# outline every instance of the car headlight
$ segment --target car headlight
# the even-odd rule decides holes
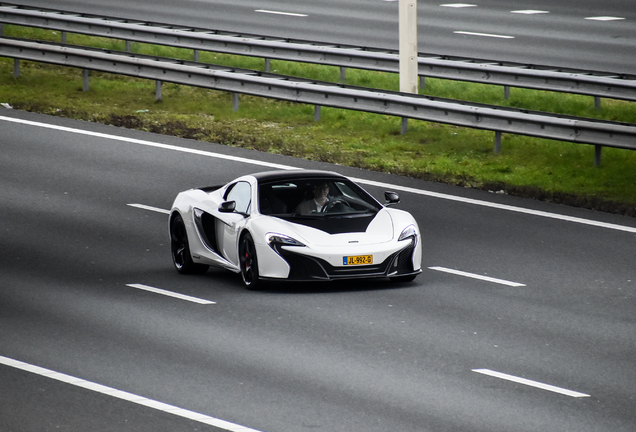
[[[416,233],[416,229],[414,225],[409,225],[403,230],[398,239],[398,241],[401,241],[411,237],[415,238],[417,234]]]
[[[275,233],[266,233],[266,239],[267,243],[272,247],[276,245],[283,246],[281,245],[290,246],[306,246],[303,243],[289,236],[283,234]]]

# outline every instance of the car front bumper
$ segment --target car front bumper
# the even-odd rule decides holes
[[[417,236],[399,243],[397,250],[384,254],[385,258],[380,262],[367,265],[335,265],[323,257],[307,254],[305,248],[285,247],[275,246],[274,249],[279,257],[284,261],[288,270],[286,277],[268,274],[265,270],[260,272],[263,279],[298,281],[335,280],[345,279],[395,277],[412,275],[421,273],[421,267],[413,263],[422,255],[418,251]]]

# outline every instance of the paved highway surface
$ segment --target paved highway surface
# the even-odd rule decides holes
[[[420,52],[485,59],[630,74],[636,74],[636,11],[631,0],[615,0],[608,2],[577,0],[562,2],[539,0],[516,2],[497,0],[482,0],[463,2],[424,1],[418,0],[418,31]],[[247,0],[239,2],[232,0],[146,0],[142,2],[86,0],[12,0],[12,3],[182,25],[341,44],[349,44],[389,49],[398,49],[398,2],[387,0],[346,0],[278,1]]]
[[[636,220],[622,217],[342,167],[11,110],[1,110],[0,123],[0,430],[4,432],[45,431],[286,431],[338,431],[631,432],[636,428],[636,265]],[[412,283],[397,285],[382,281],[339,284],[282,284],[257,293],[243,289],[237,275],[216,269],[192,278],[177,274],[170,261],[165,212],[179,190],[226,181],[238,175],[282,166],[332,169],[360,179],[377,198],[386,188],[401,192],[403,208],[415,214],[424,236],[424,272]]]

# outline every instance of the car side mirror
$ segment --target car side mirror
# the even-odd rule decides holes
[[[395,192],[387,191],[386,190],[384,194],[385,200],[387,205],[395,204],[400,202],[400,198],[398,194]]]
[[[218,211],[222,213],[231,213],[235,211],[236,206],[236,202],[234,201],[227,201],[221,203],[218,208]]]

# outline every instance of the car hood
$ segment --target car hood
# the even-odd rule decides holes
[[[374,215],[357,215],[342,217],[313,218],[309,217],[294,217],[288,218],[268,217],[267,226],[269,233],[276,229],[281,234],[289,235],[304,243],[319,246],[333,246],[357,244],[361,245],[383,243],[391,241],[394,237],[394,224],[389,212],[384,208]]]

